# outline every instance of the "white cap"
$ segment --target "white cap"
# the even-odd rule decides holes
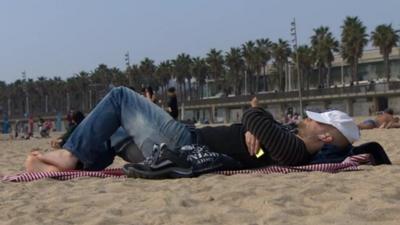
[[[311,119],[321,123],[330,125],[334,127],[339,130],[346,139],[351,143],[355,142],[355,141],[359,140],[360,136],[360,131],[358,127],[350,116],[343,112],[336,110],[326,112],[322,113],[310,112],[312,111],[306,111],[307,116]]]

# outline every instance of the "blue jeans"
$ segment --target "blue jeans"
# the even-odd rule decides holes
[[[118,87],[111,90],[78,126],[71,135],[63,147],[69,151],[81,161],[84,170],[100,170],[105,168],[112,163],[116,153],[113,146],[121,140],[131,137],[137,146],[145,157],[150,155],[154,144],[166,143],[172,149],[177,148],[184,145],[191,144],[191,134],[184,124],[179,123],[175,120],[164,110],[137,93],[125,87]]]

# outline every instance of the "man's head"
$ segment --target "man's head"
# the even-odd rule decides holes
[[[394,115],[394,111],[390,108],[388,108],[384,110],[383,113],[385,113],[390,115]]]
[[[360,133],[358,128],[351,117],[349,117],[346,113],[336,110],[326,112],[322,113],[318,113],[306,111],[308,118],[303,120],[299,124],[299,135],[305,143],[308,149],[314,152],[318,151],[324,144],[331,144],[336,146],[340,148],[343,148],[354,142],[358,140],[360,136]]]

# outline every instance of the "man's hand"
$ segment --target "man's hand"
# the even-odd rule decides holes
[[[256,96],[255,97],[254,96],[250,102],[251,107],[254,107],[252,108],[257,107],[258,107],[258,100]]]
[[[251,133],[248,130],[245,134],[245,139],[248,151],[251,156],[256,155],[257,152],[260,148],[260,143],[258,139]]]

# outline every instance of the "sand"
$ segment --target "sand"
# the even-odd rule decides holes
[[[122,178],[82,178],[69,181],[57,181],[49,179],[26,183],[0,182],[0,224],[150,224],[300,224],[400,224],[400,129],[362,131],[362,140],[355,144],[371,141],[378,141],[383,145],[393,162],[393,166],[364,166],[362,171],[333,174],[315,172],[280,175],[237,175],[233,176],[207,175],[191,179],[167,180],[150,180]],[[50,139],[33,139],[35,140],[0,141],[0,174],[12,174],[23,170],[22,163],[30,149],[35,147],[48,148]],[[124,162],[119,159],[112,166],[121,166]]]

